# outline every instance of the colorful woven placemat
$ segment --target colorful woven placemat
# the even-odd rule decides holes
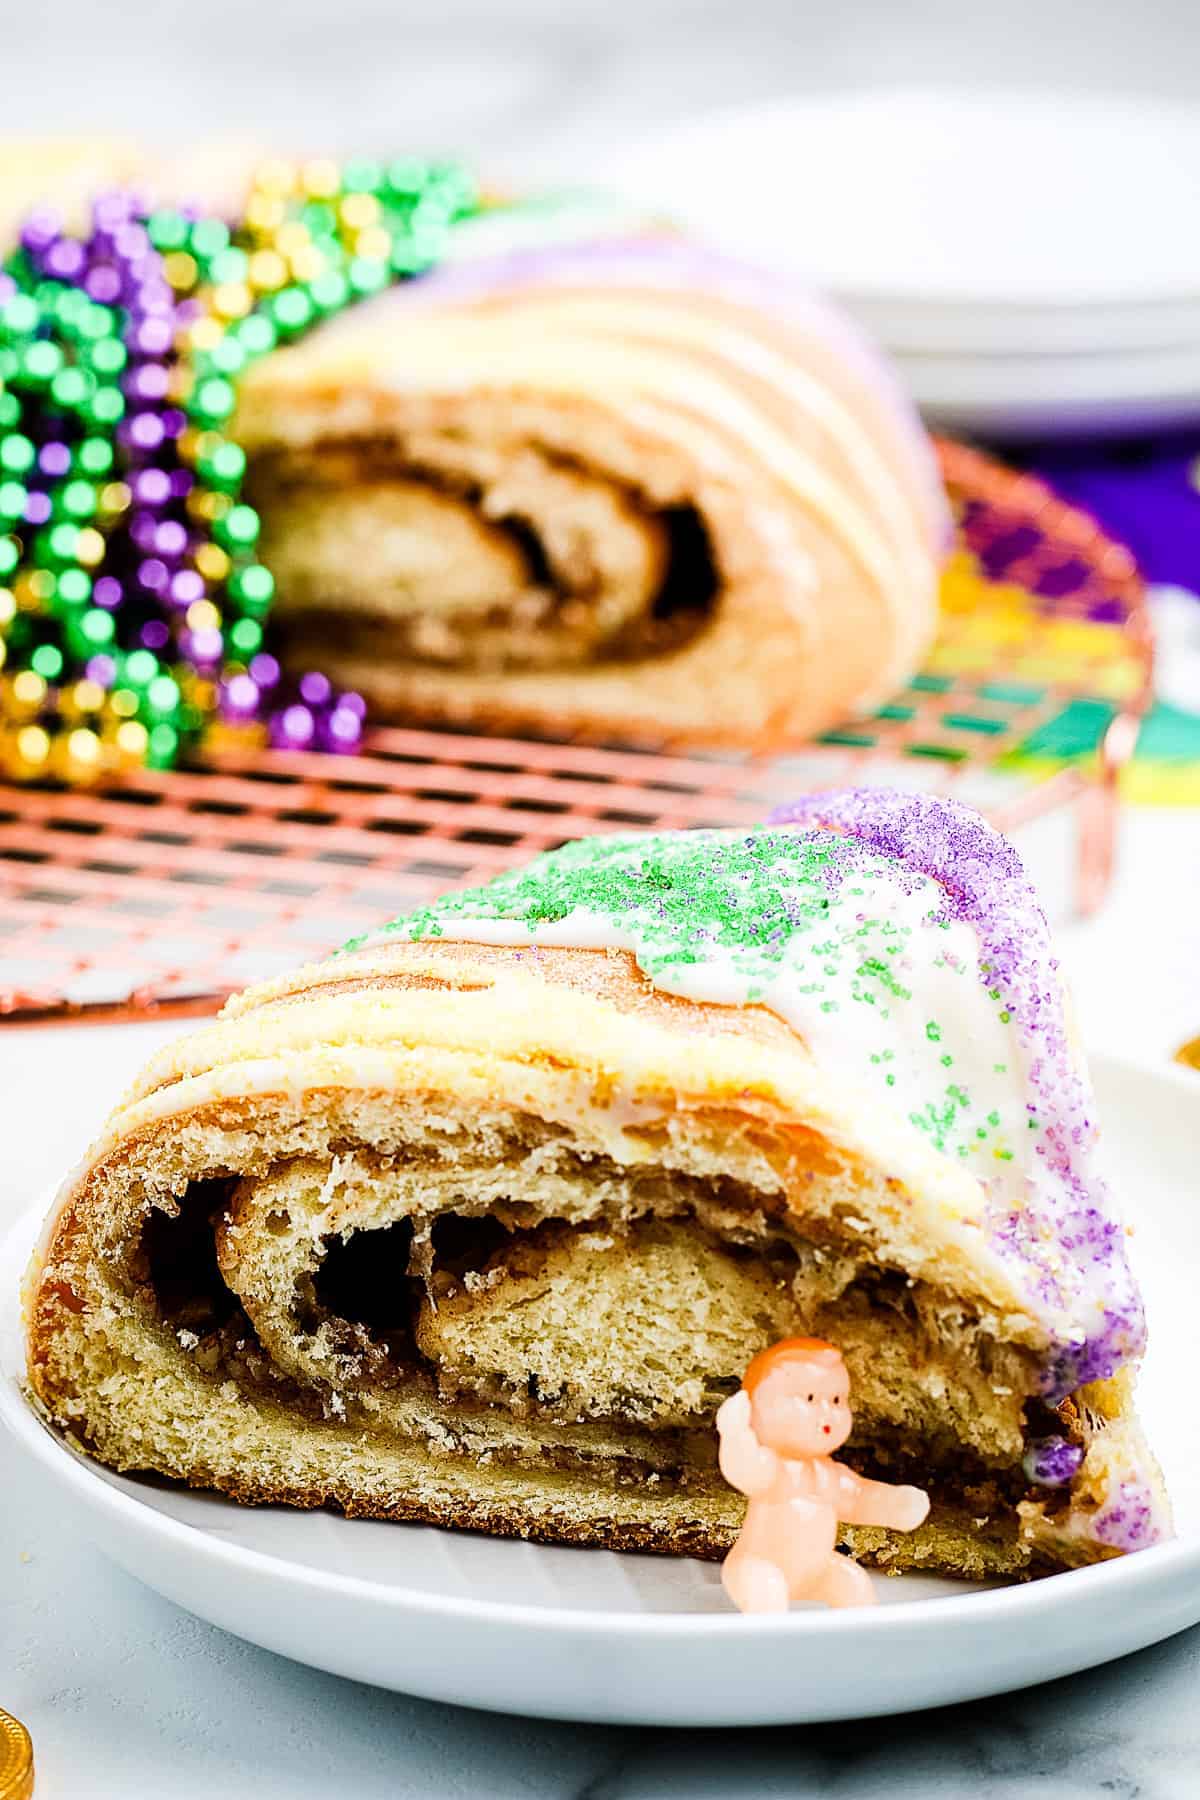
[[[1200,431],[1194,427],[1147,437],[1027,446],[1015,458],[1051,483],[1064,498],[1093,514],[1107,532],[1129,546],[1151,591],[1160,651],[1161,692],[1149,711],[1133,757],[1122,775],[1122,796],[1138,804],[1200,806]],[[1072,756],[1088,720],[1075,717],[1034,747],[1044,757]]]
[[[54,787],[0,789],[1,1010],[10,1018],[139,1016],[153,1011],[210,1011],[232,989],[324,951],[360,929],[449,887],[477,881],[573,836],[611,829],[751,824],[803,789],[885,779],[957,792],[1008,825],[1058,805],[1077,807],[1078,896],[1083,907],[1097,903],[1109,875],[1116,776],[1132,750],[1150,688],[1152,647],[1140,580],[1130,555],[1040,482],[948,442],[939,451],[960,530],[944,582],[942,631],[923,671],[875,715],[768,757],[685,755],[376,728],[353,759],[294,752],[217,751],[207,763],[170,772],[136,771],[112,786],[72,791]]]

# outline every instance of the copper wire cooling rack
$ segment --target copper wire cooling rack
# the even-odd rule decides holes
[[[167,774],[145,772],[93,791],[0,788],[0,1011],[12,1019],[105,1018],[208,1012],[233,989],[320,954],[353,933],[449,888],[475,882],[574,836],[605,830],[749,824],[802,789],[882,779],[959,792],[1010,825],[1061,804],[1078,807],[1078,896],[1086,908],[1101,895],[1110,869],[1116,772],[1131,752],[1149,691],[1152,650],[1141,586],[1129,555],[1043,485],[960,446],[945,443],[939,453],[959,525],[959,549],[948,579],[942,632],[925,671],[876,715],[770,757],[685,755],[376,728],[358,758],[227,750],[203,765]],[[1020,773],[1020,748],[1078,705],[1102,708],[1094,753],[1035,783]]]

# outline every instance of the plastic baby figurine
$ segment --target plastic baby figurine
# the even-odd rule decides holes
[[[796,1600],[819,1601],[835,1607],[875,1603],[875,1592],[865,1571],[835,1549],[839,1521],[909,1531],[919,1526],[929,1513],[928,1496],[913,1486],[895,1486],[866,1479],[833,1460],[832,1454],[845,1443],[851,1428],[848,1372],[839,1350],[823,1340],[801,1337],[783,1340],[754,1357],[746,1371],[740,1391],[724,1402],[717,1415],[720,1469],[726,1480],[748,1497],[749,1505],[739,1538],[722,1565],[722,1582],[733,1604],[742,1612],[783,1612]]]

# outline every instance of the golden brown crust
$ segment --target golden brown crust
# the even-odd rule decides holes
[[[695,1004],[653,988],[624,953],[385,941],[246,992],[216,1022],[156,1056],[63,1198],[34,1286],[29,1323],[29,1381],[51,1415],[115,1467],[150,1467],[248,1502],[331,1505],[357,1515],[418,1520],[546,1541],[721,1556],[736,1530],[740,1501],[697,1469],[682,1484],[621,1478],[620,1462],[648,1454],[653,1440],[600,1427],[537,1424],[539,1472],[508,1463],[527,1427],[484,1406],[457,1411],[425,1386],[413,1402],[363,1387],[348,1428],[329,1412],[339,1384],[296,1398],[227,1345],[209,1374],[179,1342],[138,1266],[146,1216],[214,1178],[257,1185],[302,1167],[328,1171],[287,1228],[303,1255],[319,1235],[383,1226],[413,1204],[454,1209],[491,1180],[511,1223],[532,1203],[549,1219],[589,1218],[589,1182],[600,1178],[638,1207],[636,1181],[666,1182],[670,1217],[700,1204],[708,1235],[798,1232],[840,1256],[869,1252],[917,1302],[904,1330],[924,1346],[908,1366],[897,1312],[882,1339],[870,1307],[839,1314],[844,1341],[858,1351],[867,1407],[907,1405],[913,1419],[958,1382],[964,1420],[975,1405],[967,1359],[923,1337],[928,1321],[977,1312],[1006,1358],[1005,1393],[979,1443],[1006,1444],[1024,1392],[1036,1392],[1039,1331],[999,1269],[982,1257],[968,1183],[919,1146],[903,1144],[814,1066],[801,1039],[768,1010]],[[951,1497],[912,1540],[858,1531],[848,1541],[880,1566],[942,1568],[985,1577],[1101,1554],[1076,1528],[986,1499],[988,1482],[962,1474],[990,1521],[982,1530]],[[221,1265],[236,1282],[254,1256],[283,1254],[244,1205],[225,1200],[225,1217],[250,1238],[226,1243]],[[1130,1391],[1099,1392],[1085,1432],[1112,1446],[1131,1426]],[[480,1147],[460,1177],[421,1162],[448,1129]],[[385,1422],[393,1405],[408,1406],[421,1449]],[[875,1342],[885,1391],[870,1392],[870,1344]],[[535,1129],[506,1175],[505,1145]],[[550,1448],[583,1464],[547,1468]]]
[[[803,1041],[779,1015],[762,1005],[737,1007],[682,998],[651,982],[628,951],[533,947],[517,951],[509,947],[456,941],[416,942],[394,939],[302,969],[276,983],[250,989],[227,1004],[226,1016],[244,1017],[266,1007],[310,995],[429,988],[469,993],[488,986],[487,975],[514,969],[556,988],[609,1001],[621,1012],[687,1035],[742,1037],[790,1053],[805,1054]],[[367,965],[361,974],[355,972],[360,961]]]
[[[322,648],[338,677],[362,688],[383,714],[453,723],[661,741],[769,744],[817,731],[900,682],[927,644],[934,623],[941,522],[931,503],[928,469],[911,431],[828,343],[724,297],[613,289],[604,293],[502,294],[466,306],[444,300],[392,314],[378,306],[355,327],[260,364],[243,397],[238,425],[252,447],[266,452],[361,444],[405,478],[457,444],[554,471],[581,471],[602,488],[625,492],[647,519],[686,507],[703,523],[718,584],[711,612],[682,643],[641,658],[605,658],[569,668],[443,669],[411,658],[359,657],[294,625],[306,652]],[[350,608],[370,610],[369,569],[361,597],[343,596]],[[527,373],[514,364],[513,344],[529,346]],[[592,311],[613,307],[611,330]],[[642,329],[623,329],[626,311]]]

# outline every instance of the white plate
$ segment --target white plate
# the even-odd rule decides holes
[[[958,304],[850,295],[841,300],[873,338],[898,354],[970,356],[985,359],[1013,356],[1054,355],[1104,356],[1128,352],[1193,351],[1200,343],[1200,300],[1119,306],[1074,304],[1055,306]]]
[[[800,277],[831,293],[890,354],[916,403],[941,428],[996,437],[1125,433],[1188,424],[1200,417],[1200,236],[1179,226],[1200,211],[1200,112],[1166,102],[1072,94],[970,93],[899,89],[795,98],[719,111],[642,139],[589,173],[617,191],[625,185],[705,239]]]
[[[1142,1406],[1173,1490],[1181,1536],[1172,1543],[1105,1565],[1010,1588],[976,1589],[907,1577],[879,1583],[884,1606],[866,1611],[801,1610],[783,1618],[743,1619],[729,1614],[712,1565],[535,1546],[281,1509],[242,1509],[222,1499],[112,1475],[71,1451],[29,1411],[20,1391],[20,1328],[16,1289],[38,1222],[30,1215],[0,1249],[0,1415],[43,1478],[47,1506],[59,1509],[63,1527],[87,1535],[125,1569],[196,1614],[269,1649],[326,1670],[418,1695],[476,1706],[590,1721],[685,1725],[780,1723],[860,1717],[962,1701],[1078,1671],[1159,1640],[1200,1620],[1200,1475],[1193,1382],[1200,1341],[1193,1272],[1200,1264],[1200,1210],[1195,1203],[1195,1145],[1200,1083],[1185,1073],[1150,1073],[1103,1060],[1096,1069],[1114,1176],[1140,1211],[1136,1253],[1153,1324]]]
[[[1123,433],[1180,426],[1200,419],[1200,338],[1191,349],[1088,355],[985,356],[895,353],[892,366],[929,420],[944,429],[1004,437]]]
[[[1134,305],[1166,301],[1200,303],[1200,236],[1185,223],[1200,211],[1200,112],[1156,99],[1120,99],[1075,93],[950,92],[896,89],[798,97],[720,111],[612,151],[591,175],[668,209],[691,228],[732,248],[799,270],[844,299],[867,298],[991,306]]]

